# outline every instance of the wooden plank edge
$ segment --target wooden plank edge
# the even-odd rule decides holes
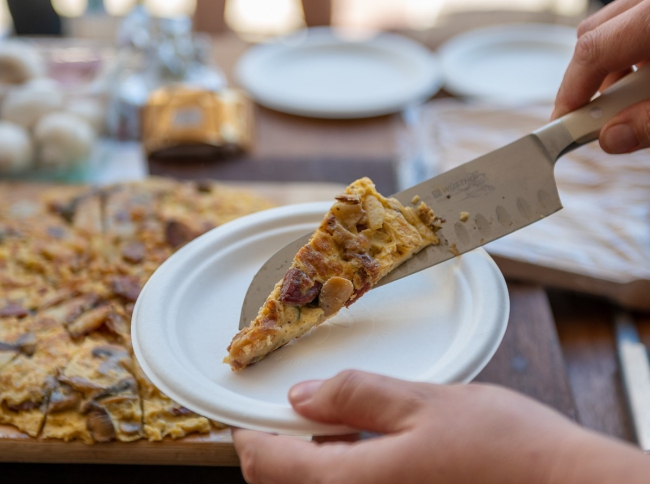
[[[78,441],[68,443],[59,440],[35,439],[6,426],[0,426],[0,458],[0,462],[27,463],[113,464],[152,465],[222,466],[239,466],[239,461],[233,445],[230,430],[213,431],[209,434],[193,435],[177,440],[168,439],[158,442],[143,440],[128,443],[116,442],[88,445]]]
[[[549,267],[540,266],[530,263],[493,254],[490,254],[505,277],[522,281],[535,283],[554,288],[580,292],[606,298],[619,304],[624,307],[647,312],[650,311],[650,300],[647,296],[650,292],[650,280],[635,280],[623,282],[601,279],[583,274],[579,274]]]

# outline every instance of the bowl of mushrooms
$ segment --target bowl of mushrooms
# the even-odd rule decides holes
[[[50,41],[45,44],[38,41],[7,40],[0,42],[0,179],[33,179],[67,181],[82,181],[85,173],[90,167],[96,140],[104,132],[106,105],[101,94],[94,90],[92,78],[98,76],[101,71],[101,59],[87,56],[91,49],[61,45],[58,49]],[[75,68],[81,74],[75,79]],[[67,61],[71,68],[65,67]],[[68,56],[63,55],[67,50]]]

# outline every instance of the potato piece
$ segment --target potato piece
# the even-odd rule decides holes
[[[376,197],[372,196],[367,196],[364,202],[365,208],[367,215],[368,221],[368,225],[371,230],[375,230],[381,228],[384,222],[385,214],[385,210],[382,204]]]
[[[342,202],[336,202],[333,207],[332,210],[336,217],[346,229],[351,230],[360,221],[364,214],[363,207],[359,204],[353,204]]]
[[[110,308],[107,304],[90,310],[84,313],[73,321],[67,328],[71,336],[76,338],[84,335],[96,330],[104,324],[110,313]]]

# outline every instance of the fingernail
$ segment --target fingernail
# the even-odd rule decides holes
[[[290,390],[289,394],[289,398],[292,404],[297,405],[302,404],[306,402],[312,398],[316,392],[321,386],[324,382],[321,380],[314,380],[301,383],[296,385]]]
[[[611,153],[619,154],[627,152],[639,146],[639,141],[632,127],[626,124],[617,124],[607,129],[604,134],[602,141],[606,150]]]

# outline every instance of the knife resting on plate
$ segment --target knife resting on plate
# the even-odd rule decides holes
[[[625,77],[586,105],[501,148],[393,195],[397,200],[407,206],[416,195],[446,221],[438,234],[442,243],[427,247],[388,274],[377,283],[375,287],[389,283],[447,260],[488,243],[546,217],[562,208],[554,176],[555,161],[564,154],[597,138],[600,131],[610,119],[625,108],[650,98],[650,64]],[[307,243],[312,234],[307,234],[283,248],[270,258],[253,278],[243,303],[239,328],[244,328],[255,318],[260,307],[277,282],[282,279],[299,249]],[[461,211],[469,213],[469,220],[462,223],[459,219]]]

